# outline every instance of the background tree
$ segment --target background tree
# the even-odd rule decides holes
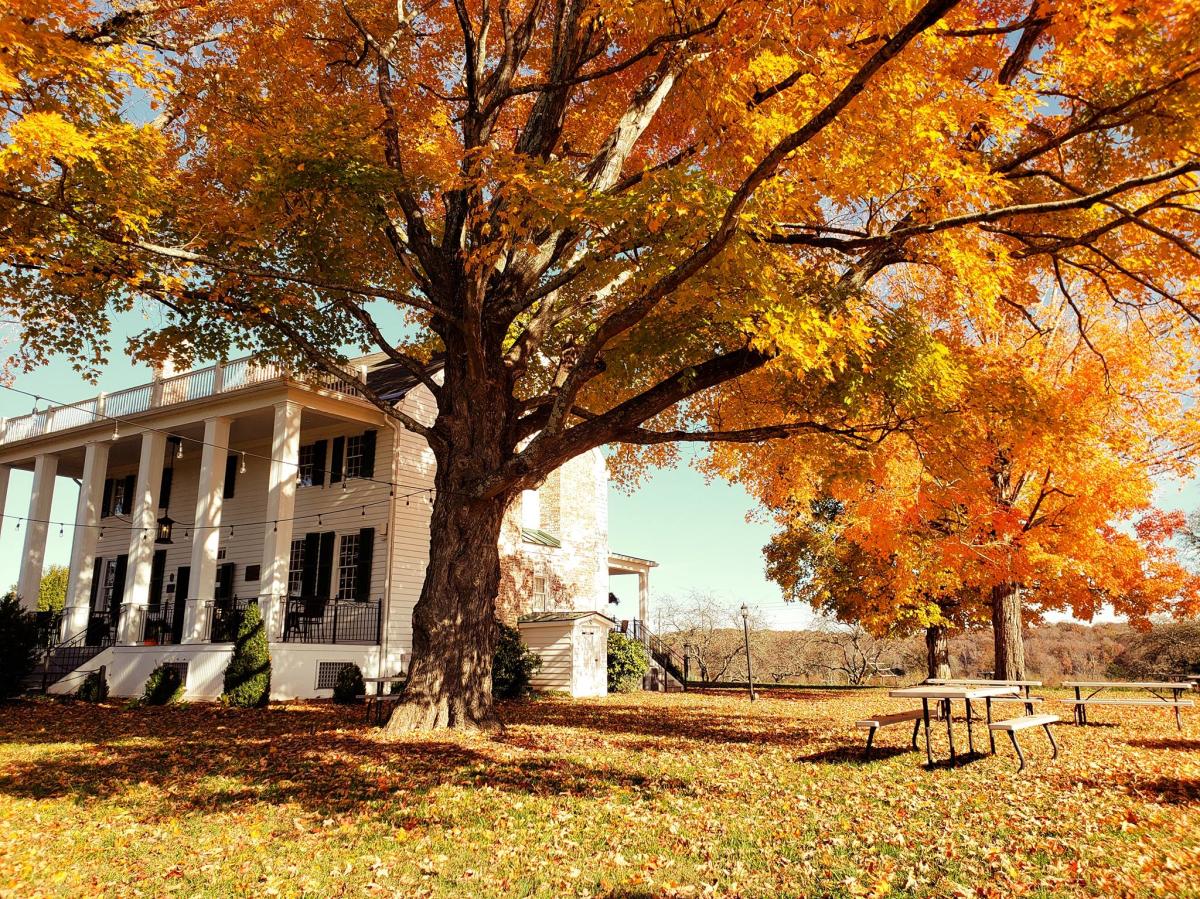
[[[944,407],[908,408],[899,434],[851,456],[824,454],[794,442],[719,454],[775,511],[780,530],[766,550],[769,574],[791,595],[878,633],[923,626],[930,644],[930,672],[949,659],[943,627],[964,627],[991,617],[995,640],[995,677],[1023,679],[1022,612],[1066,611],[1089,620],[1105,605],[1137,622],[1164,610],[1191,611],[1200,593],[1196,578],[1177,560],[1174,539],[1184,519],[1154,507],[1155,476],[1189,474],[1198,437],[1190,406],[1195,400],[1195,366],[1187,342],[1163,338],[1153,358],[1132,348],[1110,321],[1094,320],[1084,343],[1077,333],[1041,333],[1022,339],[980,328],[966,336],[945,329],[935,335],[958,364],[953,388],[940,395]]]
[[[793,378],[797,392],[833,375],[851,355],[888,342],[887,322],[896,309],[1017,330],[1057,274],[1104,286],[1037,326],[1086,329],[1096,303],[1128,309],[1139,347],[1195,318],[1193,222],[1198,21],[1175,1],[1128,8],[1125,0],[1049,8],[1038,0],[883,0],[855,5],[766,0],[679,4],[662,0],[439,0],[421,5],[319,0],[177,0],[131,4],[15,0],[0,15],[0,104],[8,137],[0,156],[0,307],[23,323],[18,365],[66,351],[89,373],[107,356],[111,309],[160,303],[167,322],[134,341],[140,359],[222,356],[244,346],[296,370],[345,374],[348,352],[376,348],[430,389],[438,402],[433,421],[417,421],[364,390],[392,420],[427,439],[437,463],[429,568],[414,616],[410,682],[390,728],[489,725],[499,529],[508,502],[572,456],[609,442],[656,448],[635,461],[662,461],[675,441],[752,440],[840,427],[840,413],[795,419],[785,408],[733,429],[720,415],[719,388],[761,369]],[[431,379],[425,364],[434,348],[446,352],[442,380]],[[917,274],[936,268],[951,288],[932,291]]]
[[[39,591],[37,611],[61,611],[65,603],[69,574],[68,566],[56,565],[46,567],[39,585]]]
[[[679,657],[689,657],[689,677],[708,683],[742,678],[745,672],[745,632],[740,611],[712,593],[694,591],[683,597],[664,597],[656,610],[662,636]],[[761,646],[760,638],[769,629],[759,610],[751,609],[747,619],[752,654]],[[758,663],[759,655],[752,655],[753,662]]]

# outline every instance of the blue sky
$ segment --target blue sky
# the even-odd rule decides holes
[[[610,543],[612,550],[655,560],[660,564],[651,575],[652,596],[682,595],[694,590],[712,593],[733,609],[744,602],[761,611],[776,629],[801,628],[813,619],[809,610],[783,602],[779,589],[764,577],[761,551],[771,532],[768,524],[746,520],[755,505],[742,488],[706,479],[690,467],[682,466],[651,473],[631,496],[614,490],[610,494]],[[113,391],[150,380],[149,368],[131,363],[119,350],[94,386],[87,383],[62,359],[29,374],[16,374],[11,385],[55,401],[75,402],[101,391]],[[21,545],[13,519],[4,521],[0,558],[0,584],[5,588],[16,580]],[[1200,506],[1200,480],[1184,484],[1162,484],[1159,499],[1162,506],[1190,511]],[[4,511],[11,515],[26,515],[31,474],[14,471]],[[77,492],[67,479],[58,479],[52,518],[58,521],[72,521]],[[67,564],[70,552],[71,529],[60,536],[57,528],[50,528],[46,560],[52,564]],[[33,400],[9,390],[0,390],[0,415],[8,417],[29,413]],[[621,615],[636,614],[636,579],[627,577],[614,579],[612,587],[623,600]],[[122,321],[120,331],[129,333],[151,323],[132,313]],[[0,354],[13,335],[0,330]]]

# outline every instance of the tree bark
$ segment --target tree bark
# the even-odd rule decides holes
[[[947,679],[951,677],[948,638],[948,632],[946,627],[942,625],[932,625],[926,628],[925,640],[927,651],[927,674],[929,678]]]
[[[493,708],[491,672],[497,636],[495,606],[501,578],[499,539],[509,501],[524,484],[498,494],[482,494],[478,487],[501,470],[511,453],[510,422],[511,384],[502,368],[468,371],[468,354],[460,347],[448,347],[438,414],[432,429],[441,440],[433,449],[436,462],[434,499],[431,519],[429,559],[421,594],[413,610],[412,655],[404,697],[385,726],[389,734],[438,728],[495,729],[500,725]]]
[[[993,587],[991,595],[995,658],[993,678],[1000,680],[1024,680],[1026,672],[1022,631],[1022,606],[1020,585],[1005,583]]]

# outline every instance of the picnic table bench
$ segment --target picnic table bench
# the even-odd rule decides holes
[[[1059,722],[1058,716],[1047,714],[1027,715],[1016,718],[989,723],[989,732],[1007,732],[1019,760],[1018,774],[1025,768],[1025,759],[1016,735],[1019,731],[1039,727],[1044,729],[1052,748],[1052,758],[1057,758],[1058,748],[1049,725]],[[994,754],[994,737],[991,748]]]
[[[1142,682],[1097,681],[1093,682],[1064,682],[1063,687],[1074,689],[1075,699],[1062,699],[1056,700],[1074,706],[1074,720],[1077,725],[1084,726],[1088,723],[1087,709],[1091,705],[1159,707],[1173,709],[1178,730],[1182,730],[1181,708],[1194,706],[1194,701],[1181,698],[1184,693],[1192,689],[1192,683],[1178,681]],[[1096,698],[1105,690],[1139,690],[1150,693],[1152,697],[1132,698]],[[1091,691],[1084,697],[1084,691]],[[1171,697],[1164,695],[1169,692]]]
[[[914,721],[911,743],[913,750],[918,749],[917,739],[924,713],[920,708],[894,713],[876,715],[869,718],[860,720],[855,723],[856,727],[869,729],[867,741],[863,756],[869,756],[877,730],[890,725],[910,721]]]
[[[969,752],[974,755],[972,703],[981,701],[985,704],[991,752],[995,752],[994,734],[992,729],[991,704],[997,698],[1011,698],[1017,695],[1018,687],[989,682],[985,685],[927,684],[890,691],[888,695],[894,698],[904,698],[919,699],[922,704],[920,714],[925,727],[925,745],[928,765],[933,765],[929,726],[930,718],[930,702],[944,703],[948,706],[953,701],[961,701],[965,704]],[[957,762],[951,715],[946,714],[946,725],[951,764]],[[884,716],[880,716],[872,720],[881,720]]]
[[[366,719],[369,723],[374,712],[375,724],[383,724],[383,709],[398,703],[402,698],[403,690],[386,694],[382,692],[384,684],[398,684],[403,685],[407,683],[407,675],[397,675],[379,677],[363,678],[364,685],[369,684],[375,684],[374,693],[359,694],[356,698],[365,701],[366,707]]]

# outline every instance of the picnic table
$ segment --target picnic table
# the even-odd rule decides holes
[[[382,722],[382,709],[385,704],[398,702],[400,698],[400,693],[383,694],[382,690],[385,684],[403,684],[407,682],[407,675],[395,675],[363,678],[364,685],[374,684],[374,692],[365,694],[363,698],[366,703],[366,717],[369,722],[374,709],[377,724]]]
[[[994,736],[991,729],[991,706],[994,699],[1019,697],[1018,687],[1006,685],[986,686],[981,685],[928,684],[893,690],[887,695],[894,698],[920,699],[922,704],[922,718],[925,730],[925,741],[928,765],[933,765],[929,731],[930,719],[930,701],[945,702],[948,710],[951,702],[960,701],[965,703],[969,750],[973,755],[972,702],[983,701],[986,707],[986,718],[989,728],[990,752],[995,753]],[[953,735],[952,715],[946,714],[946,722],[951,764],[957,761]]]
[[[1033,711],[1033,703],[1043,701],[1032,696],[1032,688],[1043,686],[1043,682],[1038,680],[1009,680],[954,678],[943,679],[935,678],[925,680],[926,684],[962,686],[998,686],[1015,687],[1023,694],[1026,710],[1031,715]],[[996,697],[1005,701],[1020,701],[1021,696]]]
[[[1074,706],[1074,722],[1081,727],[1088,723],[1087,709],[1089,705],[1135,706],[1164,707],[1173,709],[1178,730],[1182,730],[1181,708],[1194,706],[1194,701],[1182,699],[1183,694],[1192,690],[1193,684],[1185,681],[1150,681],[1140,682],[1099,681],[1095,682],[1064,682],[1063,686],[1074,690],[1075,698],[1057,700]],[[1150,693],[1153,698],[1095,698],[1106,690],[1137,690]],[[1084,690],[1091,691],[1084,697]],[[1171,693],[1171,698],[1166,697],[1166,693]]]

